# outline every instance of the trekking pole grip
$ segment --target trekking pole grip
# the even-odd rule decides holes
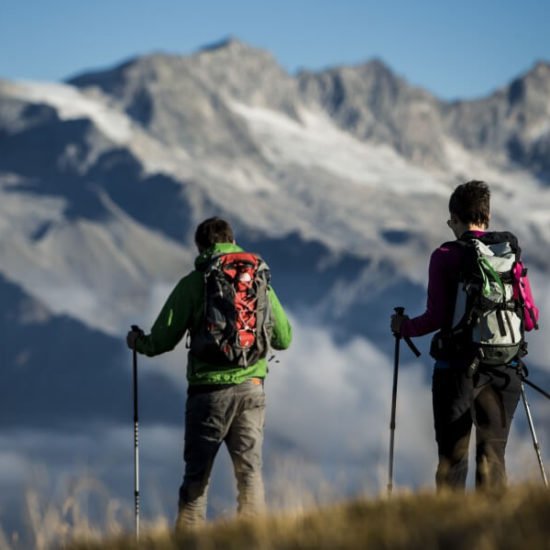
[[[394,309],[395,313],[399,316],[403,316],[404,314],[405,309],[406,308],[398,306],[400,307],[394,307]],[[401,335],[399,333],[395,332],[394,333],[395,338],[400,339],[401,337]]]
[[[408,346],[416,357],[420,357],[421,353],[409,337],[403,337],[399,334],[394,334],[397,339],[403,338]],[[405,308],[401,306],[397,307],[394,307],[394,310],[398,316],[404,316]]]

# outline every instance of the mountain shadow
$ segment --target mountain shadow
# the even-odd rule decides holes
[[[17,428],[38,428],[80,430],[84,424],[124,424],[132,422],[132,401],[131,352],[125,348],[122,337],[118,339],[93,329],[67,316],[53,314],[22,291],[20,287],[0,276],[0,302],[3,306],[0,315],[0,355],[2,367],[0,371],[0,430],[4,431]],[[164,376],[156,373],[149,365],[140,375],[141,380],[142,413],[151,422],[179,425],[183,417],[184,395]]]

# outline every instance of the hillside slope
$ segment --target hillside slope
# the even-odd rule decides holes
[[[467,550],[544,550],[550,547],[550,492],[541,488],[522,488],[514,489],[501,496],[474,494],[446,494],[437,496],[429,494],[399,496],[391,500],[357,501],[289,516],[277,516],[251,521],[246,520],[219,522],[196,532],[174,537],[167,535],[143,535],[143,547],[159,550],[219,550],[289,550],[293,549],[330,550],[340,549]],[[128,538],[97,543],[83,543],[71,545],[69,550],[126,550],[137,548],[133,540]]]

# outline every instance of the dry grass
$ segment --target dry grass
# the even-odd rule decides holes
[[[27,528],[23,532],[7,533],[0,527],[0,550],[48,550],[54,548],[66,548],[75,540],[93,541],[98,543],[104,539],[122,537],[125,531],[123,526],[133,524],[132,511],[111,496],[108,489],[94,478],[83,476],[69,482],[62,490],[62,498],[47,496],[48,491],[28,490],[25,495],[25,507]],[[166,533],[168,529],[166,520],[161,518],[153,522],[144,524],[148,532],[161,531]],[[94,520],[89,520],[92,515]]]
[[[550,549],[550,491],[533,487],[516,487],[500,495],[474,494],[414,494],[394,496],[391,500],[360,500],[313,510],[299,514],[271,516],[254,520],[217,521],[197,530],[175,536],[167,531],[143,534],[138,547],[132,537],[122,537],[100,542],[79,542],[67,547],[73,550],[126,550],[139,548],[161,550],[183,549],[187,550],[310,549],[390,549],[499,550],[518,549],[539,550]]]

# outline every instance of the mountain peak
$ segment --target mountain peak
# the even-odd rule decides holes
[[[527,73],[526,76],[533,76],[537,78],[550,79],[550,61],[542,60],[538,60],[534,65]]]
[[[233,35],[230,35],[222,39],[199,48],[198,52],[209,52],[227,49],[238,49],[244,47],[250,47]]]
[[[383,59],[378,57],[374,57],[361,65],[363,68],[367,68],[372,70],[391,74],[391,75],[395,76],[395,74],[391,68]]]
[[[207,63],[220,63],[225,66],[229,63],[238,66],[248,62],[277,65],[278,63],[271,52],[260,47],[254,46],[243,41],[231,35],[216,42],[204,46],[197,51],[191,58],[200,60]]]

